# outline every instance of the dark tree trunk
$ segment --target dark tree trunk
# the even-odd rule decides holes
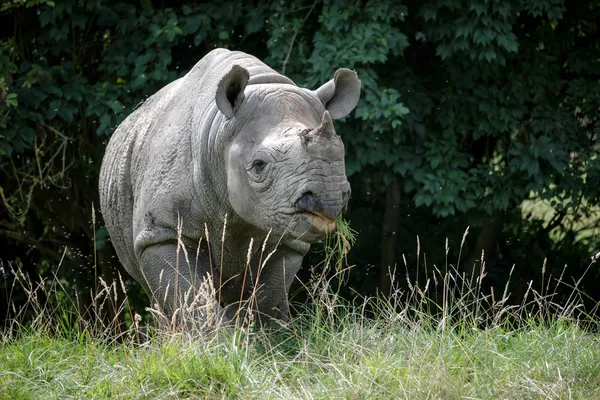
[[[387,186],[386,193],[386,202],[383,225],[381,249],[380,282],[379,291],[384,296],[389,296],[391,291],[392,275],[396,267],[396,233],[399,228],[400,207],[401,195],[400,186],[397,179],[393,179],[391,183]]]
[[[475,246],[465,261],[458,269],[468,274],[472,273],[477,274],[481,266],[481,262],[482,250],[484,253],[484,263],[487,260],[491,260],[495,253],[495,246],[498,234],[501,230],[504,217],[504,212],[500,211],[496,211],[488,221],[486,221],[480,229]]]

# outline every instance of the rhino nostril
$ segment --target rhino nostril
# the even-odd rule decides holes
[[[298,208],[304,211],[314,212],[315,208],[315,198],[312,192],[310,191],[309,191],[304,193],[296,203]]]

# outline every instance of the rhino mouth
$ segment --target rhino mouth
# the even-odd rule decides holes
[[[334,231],[336,227],[336,223],[332,220],[317,213],[305,211],[299,213],[301,219],[302,219],[309,223],[312,229],[320,233],[325,233]]]

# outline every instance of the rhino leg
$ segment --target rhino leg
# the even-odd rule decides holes
[[[289,313],[288,292],[298,271],[300,270],[302,262],[302,254],[286,247],[282,246],[265,265],[258,277],[256,304],[255,310],[261,325],[268,325],[274,320],[287,321],[289,318]]]
[[[155,244],[145,248],[140,258],[140,268],[143,273],[143,279],[153,306],[157,305],[169,318],[176,312],[178,321],[189,324],[197,323],[201,326],[208,323],[221,322],[224,318],[225,314],[215,298],[210,280],[210,265],[207,257],[200,256],[196,264],[195,249],[188,248],[189,264],[182,250],[177,257],[177,247],[175,243],[168,242]]]

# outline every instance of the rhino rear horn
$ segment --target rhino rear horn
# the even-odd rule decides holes
[[[299,133],[304,141],[305,144],[317,138],[330,138],[334,137],[335,131],[333,126],[333,122],[329,111],[327,109],[322,116],[321,124],[316,128],[312,130],[307,129]]]
[[[219,82],[215,98],[217,106],[222,113],[228,118],[232,118],[235,114],[240,103],[243,98],[243,92],[249,80],[249,74],[247,70],[240,66],[234,65],[230,71]]]
[[[339,119],[349,114],[356,106],[359,100],[361,89],[361,82],[358,78],[356,72],[348,69],[343,68],[336,71],[334,78],[316,90],[317,95],[331,115],[332,119]]]
[[[317,129],[318,134],[319,134],[325,137],[329,137],[333,135],[334,133],[333,123],[332,118],[329,111],[327,110],[323,113],[321,124]]]

